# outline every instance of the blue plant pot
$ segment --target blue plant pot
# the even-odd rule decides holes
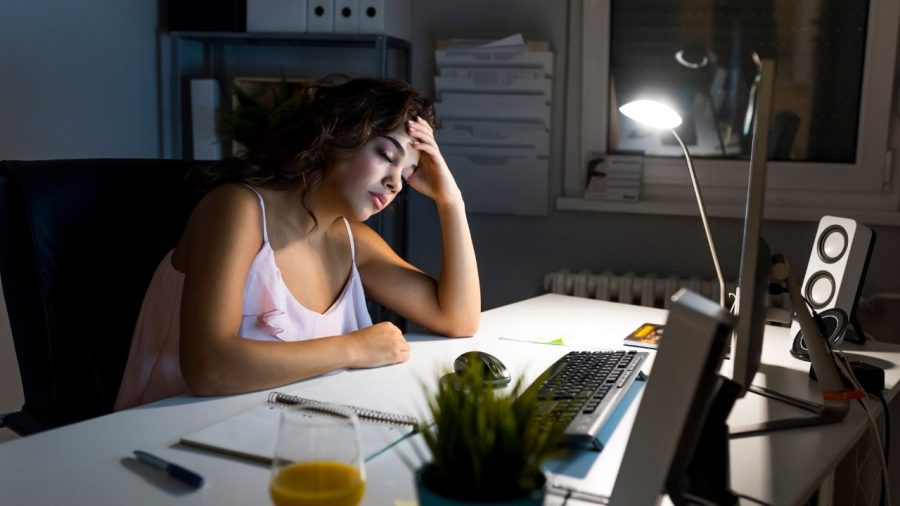
[[[451,498],[436,492],[428,486],[429,477],[433,471],[432,464],[425,464],[415,474],[415,483],[419,506],[459,506],[463,505],[486,506],[540,506],[544,504],[545,492],[544,485],[546,481],[545,477],[541,475],[539,488],[523,497],[513,499],[496,501],[474,501]]]

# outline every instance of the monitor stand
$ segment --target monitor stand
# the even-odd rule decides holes
[[[828,399],[849,393],[842,380],[829,348],[808,311],[797,311],[804,335],[815,337],[807,341],[812,364],[816,371],[828,371],[819,376],[819,384],[826,400],[813,416],[776,420],[754,425],[729,429],[727,420],[736,401],[742,394],[741,384],[720,375],[716,377],[713,392],[708,398],[700,413],[705,413],[695,440],[682,439],[677,454],[682,458],[672,461],[665,488],[673,502],[678,506],[698,503],[697,499],[720,505],[732,506],[737,504],[737,496],[729,489],[729,438],[742,437],[778,430],[840,422],[849,410],[850,399]],[[786,283],[795,308],[805,308],[805,303],[800,293],[800,289],[783,256],[777,255],[773,256],[772,276],[775,280]]]
[[[733,438],[751,436],[773,431],[834,423],[839,422],[845,418],[850,408],[850,403],[857,393],[847,388],[842,379],[831,350],[807,308],[805,299],[801,295],[799,284],[794,276],[786,259],[781,255],[773,255],[772,278],[786,284],[794,308],[804,336],[814,336],[806,339],[811,365],[816,371],[820,388],[823,394],[824,402],[812,416],[773,420],[757,424],[736,427],[729,432]]]

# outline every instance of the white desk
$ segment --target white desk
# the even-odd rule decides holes
[[[175,398],[0,444],[0,492],[3,504],[241,504],[268,504],[268,467],[175,445],[181,436],[239,412],[265,400],[267,391],[220,398]],[[622,338],[642,322],[664,322],[666,313],[662,310],[556,295],[546,295],[485,312],[476,338],[450,339],[411,335],[412,359],[405,364],[368,370],[346,371],[293,384],[278,390],[309,397],[419,414],[424,413],[422,383],[433,387],[439,369],[449,369],[456,355],[472,349],[487,351],[504,361],[515,377],[521,375],[529,381],[570,348],[511,340],[560,337],[577,346],[619,348]],[[730,441],[732,489],[772,504],[791,504],[807,499],[867,429],[864,413],[856,405],[842,424],[789,431]],[[790,357],[786,329],[769,328],[766,335],[762,371],[755,381],[812,401],[818,398],[806,376],[807,365]],[[395,500],[414,500],[412,475],[395,452],[386,452],[367,464],[368,489],[363,504],[391,506]],[[606,496],[611,490],[637,405],[634,404],[604,451],[588,460],[591,465],[585,477],[559,477],[559,481]],[[208,485],[196,492],[131,459],[133,449],[142,449],[167,457],[206,476]],[[749,394],[735,409],[729,421],[737,425],[774,417],[797,416],[805,412]],[[887,368],[888,400],[896,395],[900,378],[900,347],[870,342],[860,354],[878,358]],[[396,447],[406,458],[419,462],[407,442]]]

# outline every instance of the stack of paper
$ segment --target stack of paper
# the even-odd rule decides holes
[[[459,39],[440,41],[435,54],[438,74],[435,78],[436,106],[444,128],[437,134],[441,148],[465,196],[469,211],[532,215],[546,215],[548,210],[549,136],[551,119],[553,55],[547,48],[545,43],[525,41],[521,34],[494,41]]]

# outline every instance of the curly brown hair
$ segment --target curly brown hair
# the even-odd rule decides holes
[[[330,77],[305,85],[295,110],[282,121],[268,129],[260,142],[239,156],[226,158],[215,164],[197,167],[189,176],[193,187],[206,191],[225,183],[239,183],[280,190],[301,186],[303,197],[303,205],[309,211],[306,200],[311,190],[317,187],[338,159],[354,153],[375,137],[385,135],[399,128],[408,120],[420,117],[425,120],[434,128],[438,127],[433,102],[405,82],[391,79],[369,78],[346,79],[342,77]]]

